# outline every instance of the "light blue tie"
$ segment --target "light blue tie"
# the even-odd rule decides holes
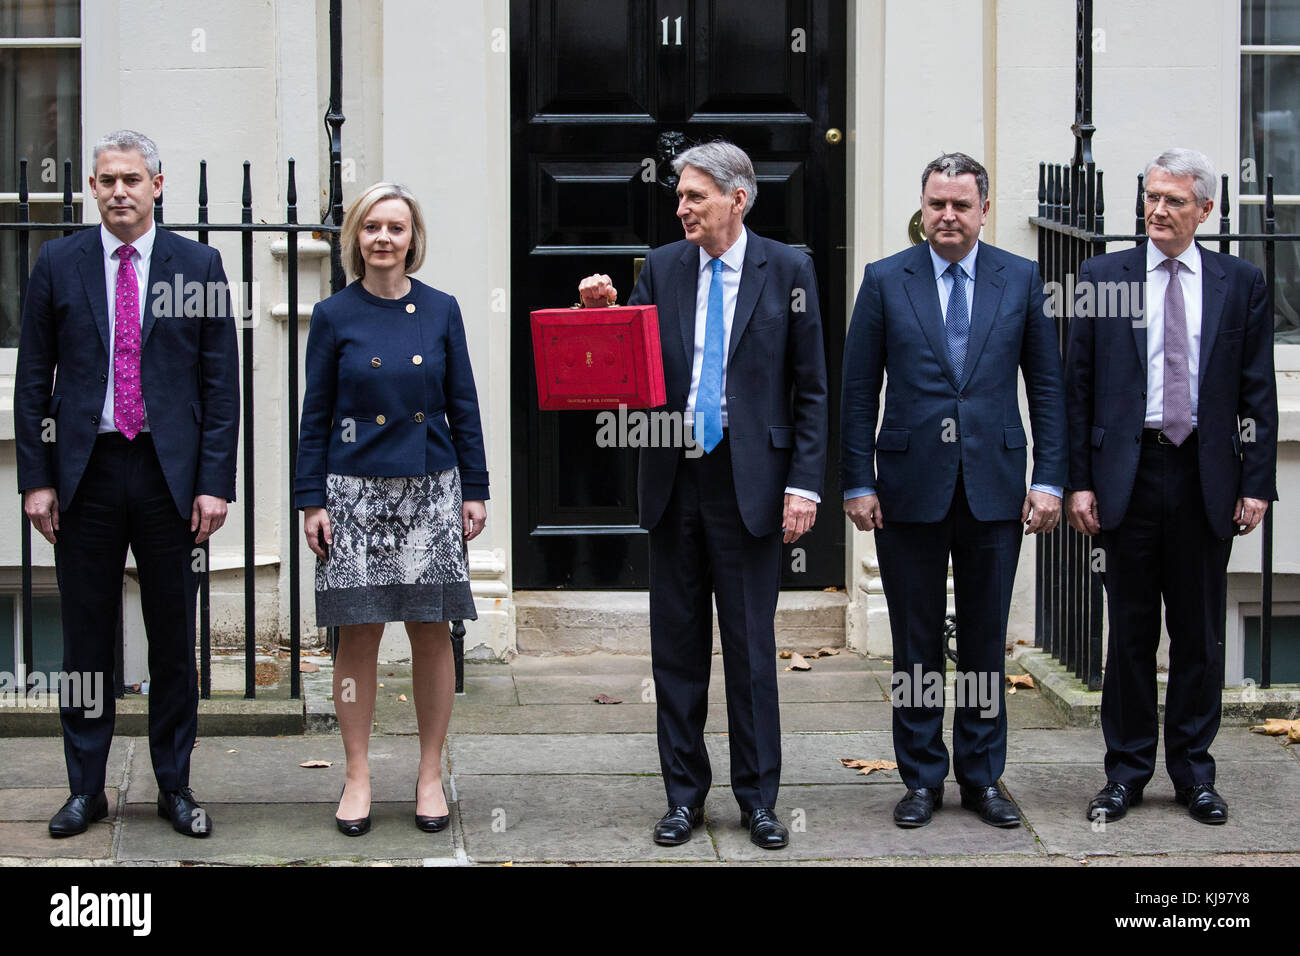
[[[946,271],[953,281],[945,317],[947,351],[956,382],[961,383],[967,350],[970,322],[968,305],[964,285],[965,273],[960,264],[955,262],[950,264]]]
[[[712,271],[708,299],[703,357],[694,418],[696,440],[706,453],[711,452],[722,440],[721,407],[721,395],[724,343],[722,260],[714,257],[711,261]]]

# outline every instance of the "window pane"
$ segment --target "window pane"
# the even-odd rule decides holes
[[[0,348],[12,348],[18,345],[21,317],[19,302],[19,272],[18,249],[22,238],[17,231],[3,230],[0,234]],[[31,220],[39,222],[59,222],[62,215],[62,203],[33,203],[30,208]],[[41,245],[46,241],[61,236],[61,231],[43,230],[28,233],[29,268],[34,265]],[[17,203],[0,203],[0,222],[17,222]],[[74,218],[81,219],[80,202],[74,206]]]
[[[16,664],[14,643],[15,631],[15,609],[17,598],[12,595],[0,595],[0,671],[12,674],[16,671]]]
[[[1278,241],[1275,246],[1276,282],[1274,301],[1274,329],[1277,342],[1300,343],[1300,241]],[[1300,233],[1300,206],[1283,205],[1276,207],[1276,233]],[[1245,233],[1263,233],[1263,206],[1251,205],[1240,207],[1240,230]],[[1241,242],[1239,255],[1264,269],[1264,244],[1260,242]]]
[[[1242,43],[1248,45],[1287,45],[1300,44],[1300,0],[1242,0]]]
[[[1274,615],[1271,639],[1270,679],[1272,684],[1300,682],[1300,617]],[[1246,617],[1244,623],[1244,675],[1258,683],[1262,680],[1260,620],[1258,615]]]
[[[60,598],[56,595],[33,597],[33,661],[28,670],[49,673],[62,670],[63,646],[61,627]]]
[[[1244,164],[1241,191],[1248,194],[1262,194],[1265,190],[1265,176],[1273,174],[1275,194],[1300,194],[1300,56],[1247,54],[1242,56],[1241,155]],[[1253,173],[1253,182],[1249,181],[1248,172]]]
[[[76,37],[80,35],[80,0],[0,0],[0,37]]]
[[[17,192],[19,158],[28,158],[29,188],[35,192],[58,192],[62,185],[62,164],[65,159],[72,159],[74,184],[81,181],[80,152],[80,51],[75,49],[0,49],[0,124],[0,191]]]

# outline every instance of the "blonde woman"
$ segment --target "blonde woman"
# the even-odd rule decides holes
[[[449,812],[443,787],[441,757],[452,706],[454,673],[448,621],[476,618],[464,546],[485,527],[488,478],[477,397],[461,314],[455,299],[408,276],[422,265],[426,247],[425,224],[416,198],[404,186],[380,182],[364,192],[346,213],[340,237],[344,264],[357,280],[314,307],[309,333],[294,503],[303,512],[307,544],[317,556],[315,579],[317,627],[340,627],[334,669],[334,699],[346,756],[346,782],[335,818],[340,832],[355,837],[369,831],[371,791],[367,749],[375,704],[378,649],[386,621],[403,621],[411,643],[415,705],[421,752],[416,791],[416,825],[432,833],[447,827]]]

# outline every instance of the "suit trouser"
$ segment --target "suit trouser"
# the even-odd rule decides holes
[[[1179,447],[1157,442],[1152,431],[1144,434],[1132,497],[1120,526],[1099,536],[1105,558],[1104,582],[1108,596],[1109,636],[1100,719],[1107,746],[1105,766],[1108,781],[1142,789],[1154,774],[1158,729],[1156,658],[1161,630],[1161,596],[1170,639],[1165,721],[1166,766],[1176,788],[1215,782],[1215,763],[1208,750],[1219,728],[1223,676],[1227,565],[1233,540],[1217,538],[1209,527],[1202,495],[1195,433]]]
[[[938,788],[948,775],[949,757],[943,738],[945,657],[943,636],[949,554],[952,562],[957,630],[956,704],[953,728],[953,772],[961,786],[994,786],[1004,770],[1006,753],[1006,718],[1004,700],[1006,627],[1021,543],[1021,527],[1018,521],[979,521],[972,515],[960,475],[945,519],[931,523],[899,522],[884,512],[884,527],[875,531],[881,575],[889,609],[893,647],[893,742],[902,780],[908,788]],[[937,695],[926,691],[937,686]]]
[[[716,595],[724,668],[733,794],[742,810],[776,806],[781,760],[774,621],[780,582],[781,532],[756,538],[747,531],[737,506],[729,446],[726,437],[711,453],[693,459],[682,455],[666,512],[650,533],[650,626],[660,760],[669,806],[702,807],[713,779],[704,740],[712,650],[712,596]]]
[[[149,432],[129,441],[115,432],[99,436],[73,500],[61,511],[55,551],[61,602],[65,673],[102,674],[103,712],[93,717],[86,708],[60,706],[70,790],[74,793],[94,793],[103,789],[115,718],[113,687],[116,626],[120,613],[127,546],[135,555],[147,638],[150,682],[148,730],[152,762],[160,791],[188,787],[191,753],[196,735],[198,690],[195,663],[196,547],[188,518],[180,517],[161,469]]]

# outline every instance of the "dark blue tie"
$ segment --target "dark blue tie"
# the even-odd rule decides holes
[[[704,347],[700,379],[696,400],[695,419],[696,440],[706,453],[711,452],[722,439],[721,410],[721,390],[724,348],[722,259],[714,258],[711,262],[712,273],[708,297]]]
[[[945,317],[947,351],[956,382],[960,382],[962,378],[968,343],[970,321],[968,305],[964,285],[965,272],[959,263],[951,263],[945,272],[953,279]]]

